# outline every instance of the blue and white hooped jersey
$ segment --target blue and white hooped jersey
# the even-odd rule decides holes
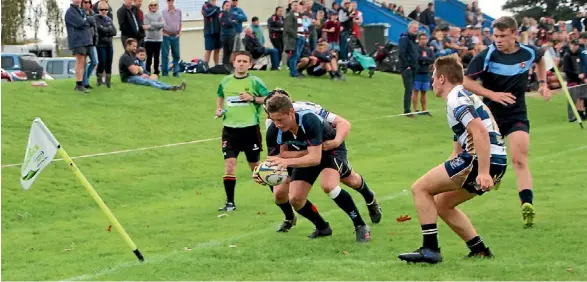
[[[293,105],[295,112],[308,111],[310,111],[314,113],[322,118],[332,124],[337,116],[337,115],[328,111],[324,109],[321,105],[310,102],[302,101],[295,101],[297,102],[293,102]],[[266,130],[272,124],[272,120],[267,118],[266,123]]]
[[[464,151],[472,155],[476,155],[476,151],[474,145],[473,136],[468,133],[467,126],[473,119],[477,118],[481,119],[489,134],[491,159],[492,163],[505,163],[507,156],[506,150],[502,136],[491,112],[478,96],[464,89],[462,85],[458,85],[449,92],[447,99],[447,115],[449,125],[454,133],[454,141],[458,141],[461,145]]]

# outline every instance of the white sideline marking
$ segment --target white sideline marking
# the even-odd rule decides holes
[[[181,250],[177,250],[161,255],[150,257],[148,255],[143,263],[137,261],[121,263],[99,271],[82,275],[68,279],[61,280],[63,281],[90,280],[94,278],[115,272],[121,269],[148,264],[156,264],[180,252],[186,252],[182,248]],[[263,229],[247,233],[245,233],[235,237],[218,240],[205,241],[197,244],[196,246],[192,247],[192,250],[218,246],[224,244],[260,234],[274,230],[276,226],[272,226],[269,228]],[[389,201],[408,194],[408,190],[405,189],[400,192],[392,194],[377,200],[381,203],[382,202]],[[332,209],[321,214],[323,215],[327,215],[339,209]],[[364,202],[357,202],[357,204],[364,204]]]
[[[72,159],[88,158],[95,157],[103,156],[120,154],[140,151],[163,148],[179,146],[200,143],[222,139],[219,137],[215,137],[217,138],[212,138],[196,140],[184,142],[175,143],[160,145],[139,148],[123,150],[85,155],[72,157]],[[380,119],[398,117],[407,115],[409,114],[400,114],[396,115],[390,115],[371,118],[354,120],[357,121],[363,121]],[[21,166],[24,163],[19,163],[15,164],[6,164],[1,166],[0,168]],[[52,162],[64,160],[62,159],[53,159]]]

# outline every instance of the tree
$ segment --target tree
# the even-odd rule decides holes
[[[60,8],[56,0],[45,0],[46,10],[46,23],[48,27],[50,33],[53,37],[56,45],[56,49],[59,50],[59,44],[60,40],[63,35],[64,31],[63,29],[64,25],[64,17]]]
[[[33,33],[33,39],[34,41],[38,41],[38,34],[40,26],[41,20],[44,16],[44,12],[43,1],[37,4],[33,3],[33,0],[29,0],[28,2],[28,6],[29,6],[27,10],[28,17],[27,18],[27,25],[32,29]]]
[[[558,20],[568,20],[573,18],[578,10],[587,3],[587,0],[508,0],[502,7],[502,9],[512,12],[518,21],[525,17],[529,17],[537,19],[544,16],[551,16]]]
[[[2,44],[17,44],[24,39],[24,23],[26,8],[26,0],[2,0],[1,6],[2,10],[2,14],[1,23],[2,26],[1,39]]]

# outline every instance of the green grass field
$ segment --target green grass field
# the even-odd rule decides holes
[[[19,182],[20,167],[2,167],[2,280],[419,280],[587,280],[587,251],[584,240],[587,229],[587,131],[566,121],[566,97],[557,94],[549,104],[538,98],[528,98],[531,132],[530,164],[534,177],[535,189],[536,227],[524,229],[513,169],[509,167],[501,188],[462,206],[496,256],[494,260],[469,260],[462,258],[469,252],[464,243],[442,222],[439,237],[445,261],[437,266],[408,265],[396,259],[399,253],[416,249],[421,243],[420,230],[409,189],[414,180],[449,156],[452,146],[452,134],[448,127],[443,101],[429,94],[429,103],[434,117],[393,117],[402,112],[403,88],[399,76],[377,73],[373,79],[349,75],[346,82],[336,82],[325,79],[290,80],[285,72],[258,72],[269,88],[286,88],[295,99],[313,101],[351,121],[353,125],[347,144],[352,166],[367,179],[382,205],[384,216],[381,223],[372,227],[372,242],[365,244],[355,244],[351,220],[317,186],[309,196],[334,229],[333,237],[314,240],[305,237],[314,227],[302,217],[289,234],[274,232],[283,218],[268,189],[253,182],[243,157],[238,160],[236,199],[238,210],[221,219],[216,209],[224,203],[223,168],[220,137],[221,121],[213,119],[217,86],[221,76],[199,75],[187,76],[188,88],[185,92],[165,92],[143,87],[115,84],[112,89],[96,89],[89,95],[74,93],[72,81],[50,81],[47,88],[35,88],[26,83],[2,83],[2,165],[23,162],[31,121],[40,116],[70,155],[76,156],[198,140],[204,141],[176,146],[76,159],[76,163],[120,221],[147,259],[141,265],[115,230],[108,232],[109,221],[63,161],[54,162],[45,169],[30,190],[24,192]],[[359,193],[350,192],[367,220],[367,210]],[[397,223],[396,218],[405,214],[412,216],[412,221]]]

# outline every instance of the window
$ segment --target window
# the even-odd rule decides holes
[[[2,56],[1,59],[1,67],[5,69],[8,69],[14,67],[14,58],[11,56]]]
[[[48,62],[47,63],[47,69],[46,71],[50,74],[63,74],[64,72],[64,65],[62,61],[50,61]]]
[[[69,61],[68,62],[68,74],[75,74],[75,68],[76,62],[75,60],[71,60]]]

